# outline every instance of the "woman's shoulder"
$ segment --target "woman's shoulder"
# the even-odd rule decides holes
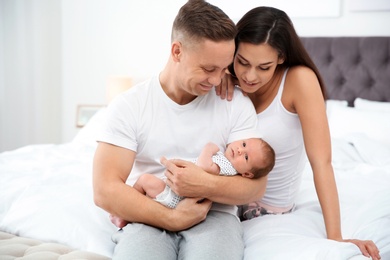
[[[314,83],[315,85],[319,84],[319,82],[317,77],[314,71],[310,68],[305,66],[299,65],[300,66],[296,66],[290,67],[287,73],[285,82],[285,86],[288,87],[292,87],[296,91],[300,88],[306,89],[306,86],[312,86]]]
[[[297,103],[302,103],[303,100],[311,99],[315,96],[320,95],[320,85],[317,77],[314,71],[308,67],[304,66],[296,66],[289,68],[286,77],[283,96],[284,96],[286,104],[290,104],[290,111],[295,112]],[[318,87],[312,87],[316,85]]]
[[[298,80],[303,80],[307,77],[316,77],[315,72],[310,68],[306,66],[302,65],[296,65],[298,66],[294,66],[290,67],[287,73],[287,77]]]

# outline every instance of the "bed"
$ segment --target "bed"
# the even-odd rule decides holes
[[[328,91],[327,110],[332,138],[333,162],[340,199],[343,236],[347,238],[371,239],[378,245],[383,259],[390,259],[390,37],[318,37],[301,39],[319,68],[326,82]],[[107,213],[94,205],[92,198],[92,159],[96,144],[94,139],[96,132],[105,116],[105,108],[102,108],[79,132],[71,142],[62,144],[47,144],[27,146],[0,154],[0,259],[78,259],[110,259],[115,248],[110,235],[117,230],[109,220]],[[266,216],[243,222],[245,245],[245,259],[365,259],[354,245],[327,240],[321,212],[313,184],[311,169],[306,166],[295,211],[290,215]]]

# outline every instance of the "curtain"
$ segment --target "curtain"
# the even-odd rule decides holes
[[[55,143],[60,141],[61,135],[61,1],[57,0],[0,0],[0,152],[17,148],[25,145],[39,143]]]

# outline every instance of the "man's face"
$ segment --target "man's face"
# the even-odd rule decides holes
[[[215,42],[209,40],[205,40],[201,42],[188,47],[184,45],[183,46],[179,62],[178,76],[180,89],[189,94],[195,96],[204,95],[208,93],[214,86],[219,85],[227,67],[232,62],[233,58],[235,45],[233,40],[229,41]]]

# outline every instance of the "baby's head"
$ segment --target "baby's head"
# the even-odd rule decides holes
[[[240,174],[244,177],[253,178],[259,178],[265,176],[273,169],[275,162],[275,153],[273,149],[267,142],[260,138],[251,138],[249,139],[236,141],[229,144],[228,145],[225,152],[225,155],[232,164],[239,174]]]

